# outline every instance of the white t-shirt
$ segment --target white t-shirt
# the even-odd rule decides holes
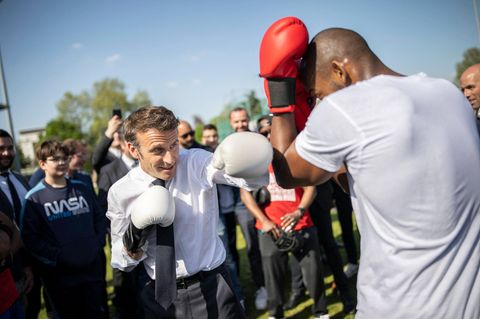
[[[224,171],[214,168],[212,164],[213,153],[198,149],[181,150],[175,175],[171,180],[166,182],[166,187],[173,196],[175,204],[174,235],[175,242],[176,274],[177,278],[190,276],[199,272],[214,269],[225,261],[225,250],[217,231],[219,212],[216,184],[225,184],[252,189],[268,183],[267,176],[247,180],[228,176]],[[148,237],[146,250],[141,260],[136,260],[129,257],[124,248],[122,238],[129,224],[132,207],[137,197],[150,187],[155,178],[147,174],[139,165],[118,181],[110,189],[108,195],[108,207],[107,216],[111,221],[112,254],[111,267],[126,271],[130,271],[142,261],[149,276],[155,280],[155,268],[156,232],[152,231]]]
[[[315,166],[331,172],[336,171],[344,162],[348,166],[350,191],[361,236],[361,257],[358,278],[358,308],[357,319],[394,318],[480,318],[480,161],[479,140],[470,106],[458,89],[446,80],[429,78],[422,74],[407,77],[379,76],[356,84],[328,96],[314,109],[305,128],[296,139],[296,150],[300,156]]]

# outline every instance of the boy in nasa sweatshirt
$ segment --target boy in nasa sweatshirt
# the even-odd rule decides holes
[[[44,141],[37,152],[40,167],[45,171],[45,178],[27,193],[21,215],[21,227],[24,244],[38,263],[41,278],[45,288],[47,296],[53,305],[54,311],[61,318],[103,318],[105,310],[102,306],[102,274],[100,252],[104,245],[105,224],[104,219],[98,208],[94,194],[88,186],[78,181],[65,178],[70,158],[69,150],[59,141]]]

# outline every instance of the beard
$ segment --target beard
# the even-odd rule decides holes
[[[14,160],[14,156],[1,156],[0,159],[0,171],[5,171],[9,169],[12,165]]]

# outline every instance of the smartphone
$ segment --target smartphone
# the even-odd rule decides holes
[[[122,114],[121,109],[113,109],[112,113],[112,117],[116,115],[120,118],[122,118]]]

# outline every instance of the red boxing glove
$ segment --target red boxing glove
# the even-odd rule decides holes
[[[296,95],[295,97],[296,101],[295,105],[294,110],[295,123],[297,131],[298,132],[302,131],[304,128],[308,118],[314,106],[312,103],[309,103],[309,97],[306,91],[298,78],[296,81]]]
[[[295,17],[286,17],[277,21],[266,31],[261,43],[260,50],[260,76],[265,78],[265,83],[264,85],[270,110],[273,114],[294,112],[296,103],[295,95],[298,88],[303,89],[299,82],[297,86],[298,63],[307,49],[309,36],[306,27],[301,20]],[[308,105],[305,98],[305,105]]]

